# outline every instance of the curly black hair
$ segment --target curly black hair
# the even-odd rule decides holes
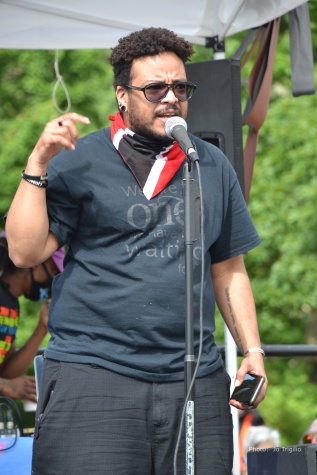
[[[114,85],[115,90],[118,85],[124,85],[130,83],[130,73],[133,60],[145,56],[154,56],[166,51],[175,53],[184,63],[189,60],[194,51],[192,44],[177,35],[173,32],[167,29],[150,27],[132,33],[120,39],[117,46],[113,48],[109,61],[113,68],[114,76]]]

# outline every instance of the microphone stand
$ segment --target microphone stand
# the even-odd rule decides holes
[[[194,179],[193,161],[191,159],[192,155],[198,160],[197,152],[191,149],[187,153],[187,158],[184,164],[183,178],[184,186],[184,219],[185,223],[184,228],[185,255],[186,307],[185,338],[184,384],[185,386],[185,402],[186,406],[185,413],[185,417],[186,471],[186,475],[195,475],[195,437],[194,426],[195,422],[194,413],[194,404],[195,392],[193,376],[196,365],[194,351],[194,294],[193,290],[194,284],[193,244],[199,236],[200,223],[199,214],[199,200],[200,200],[198,183]]]

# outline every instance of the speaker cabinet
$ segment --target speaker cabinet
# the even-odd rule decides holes
[[[240,67],[240,61],[232,59],[225,59],[221,60],[216,60],[186,64],[187,79],[198,86],[192,98],[189,102],[188,114],[187,119],[188,131],[206,141],[215,145],[224,152],[234,168],[237,174],[242,191],[244,192],[243,142],[242,135],[241,92]]]
[[[247,457],[248,475],[317,475],[317,444],[308,444],[306,445],[299,445],[295,446],[279,447],[272,449],[265,449],[257,451],[252,451],[248,452]]]

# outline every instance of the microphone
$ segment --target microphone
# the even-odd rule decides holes
[[[180,147],[185,154],[194,161],[198,161],[199,159],[198,155],[187,133],[187,125],[186,121],[182,118],[178,116],[173,116],[168,119],[165,124],[165,132],[168,137],[173,139],[179,143]]]

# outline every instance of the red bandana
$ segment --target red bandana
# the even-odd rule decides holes
[[[115,116],[109,116],[109,119],[113,121],[110,128],[112,141],[125,163],[133,174],[139,185],[142,189],[145,197],[149,200],[162,191],[168,184],[184,161],[185,155],[181,150],[179,144],[175,142],[168,146],[164,147],[136,134],[126,127],[119,111]]]

